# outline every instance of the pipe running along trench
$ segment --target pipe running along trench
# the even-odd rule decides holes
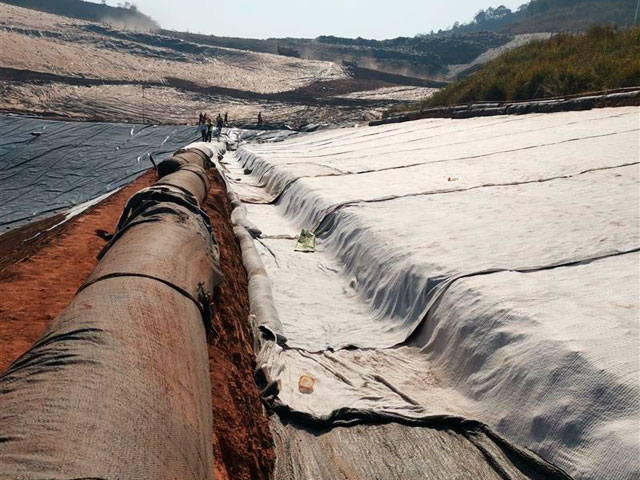
[[[207,215],[200,209],[210,187],[205,170],[212,152],[190,149],[179,153],[157,166],[160,179],[152,186],[136,193],[129,200],[116,227],[115,234],[99,255],[99,261],[71,302],[47,328],[40,339],[0,377],[0,477],[16,479],[145,478],[213,479],[213,458],[211,438],[213,427],[207,345],[211,317],[210,302],[216,286],[222,282],[218,251]]]

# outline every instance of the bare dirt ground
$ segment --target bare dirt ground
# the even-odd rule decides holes
[[[275,459],[271,435],[267,420],[253,377],[255,367],[252,335],[247,322],[249,314],[248,281],[242,261],[242,254],[230,223],[231,208],[223,182],[216,170],[210,170],[208,174],[213,183],[204,209],[211,219],[220,249],[221,268],[226,281],[221,285],[220,298],[214,309],[213,326],[217,334],[209,349],[210,372],[214,413],[214,452],[216,479],[251,480],[269,479]]]
[[[361,102],[335,102],[301,98],[287,103],[266,97],[249,99],[194,92],[168,87],[149,87],[144,89],[144,96],[140,85],[111,85],[79,86],[57,83],[38,83],[4,82],[0,85],[0,110],[12,113],[27,113],[43,117],[82,121],[98,121],[167,124],[196,124],[198,112],[228,112],[230,125],[243,125],[255,123],[258,112],[262,112],[265,122],[291,125],[295,127],[307,123],[360,122],[365,112],[372,110],[381,110],[396,102],[385,101]]]
[[[37,224],[31,224],[0,236],[0,247],[3,259],[0,272],[0,296],[2,302],[0,316],[0,371],[4,371],[11,363],[29,348],[40,335],[46,326],[69,302],[97,262],[96,257],[106,241],[96,234],[97,230],[111,232],[128,197],[138,190],[152,184],[155,179],[153,173],[147,173],[127,187],[85,213],[58,227],[34,238],[38,231],[47,227],[47,223],[56,219],[47,219]]]
[[[374,90],[369,90],[350,93],[344,96],[344,98],[373,100],[388,100],[411,101],[419,101],[427,98],[437,91],[437,88],[424,87],[402,86],[397,86],[393,87],[385,87]]]
[[[309,60],[195,44],[159,35],[115,29],[106,25],[63,17],[0,3],[0,111],[83,120],[185,124],[192,123],[196,112],[227,112],[233,125],[253,123],[261,110],[266,122],[296,126],[308,123],[350,123],[378,115],[383,110],[400,102],[415,99],[416,91],[411,89],[381,91],[374,95],[348,97],[350,93],[392,87],[414,81],[416,86],[423,86],[421,80],[369,72],[364,75],[331,62]]]
[[[47,325],[67,305],[96,263],[96,256],[105,244],[104,234],[112,231],[127,199],[138,190],[155,182],[154,172],[147,172],[133,183],[77,217],[34,238],[61,219],[56,217],[29,225],[0,236],[0,249],[2,256],[0,267],[0,372],[4,371],[37,340]],[[214,173],[210,173],[213,185],[205,209],[211,218],[215,234],[221,250],[221,265],[225,278],[219,298],[213,306],[214,315],[212,321],[217,334],[209,347],[210,372],[214,421],[213,443],[215,463],[215,478],[223,480],[258,480],[268,478],[274,459],[271,436],[265,414],[253,379],[254,359],[251,336],[246,321],[248,316],[247,279],[241,260],[240,251],[228,220],[230,207],[220,178]]]
[[[97,24],[7,5],[0,3],[0,27],[2,43],[2,66],[16,69],[107,80],[123,80],[135,83],[144,82],[158,82],[168,77],[179,77],[202,86],[217,86],[263,93],[285,91],[305,85],[312,81],[345,78],[345,74],[342,68],[332,62],[306,61],[281,56],[210,47],[199,48],[194,44],[176,44],[159,36],[115,31]]]

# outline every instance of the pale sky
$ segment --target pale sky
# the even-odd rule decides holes
[[[269,0],[133,0],[140,10],[155,19],[164,28],[208,34],[249,38],[290,37],[314,38],[320,35],[331,35],[354,38],[360,36],[366,38],[383,39],[401,36],[409,36],[451,26],[455,21],[464,22],[470,21],[478,10],[503,4],[513,10],[528,0],[508,1],[470,0]],[[115,6],[122,0],[106,0],[109,5]]]

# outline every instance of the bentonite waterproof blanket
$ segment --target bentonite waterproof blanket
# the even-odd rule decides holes
[[[640,268],[639,109],[634,107],[577,112],[455,120],[434,119],[370,128],[352,128],[302,135],[277,144],[245,145],[226,164],[230,187],[240,194],[257,238],[255,243],[269,276],[275,314],[266,315],[264,328],[278,334],[279,342],[263,348],[259,361],[268,380],[275,382],[266,395],[281,415],[306,424],[327,427],[373,421],[418,424],[444,415],[481,421],[514,445],[529,449],[578,478],[609,479],[634,478],[640,474],[638,361]],[[296,435],[301,443],[280,443],[293,451],[338,448],[332,441]],[[316,253],[295,253],[296,238],[303,227],[317,234]],[[419,478],[425,471],[413,471],[408,478]]]
[[[0,115],[0,228],[4,231],[40,217],[62,211],[110,192],[128,183],[152,166],[149,160],[149,154],[153,154],[157,162],[165,158],[168,154],[193,141],[197,135],[196,128],[188,126],[166,126],[102,123],[51,121],[8,115]]]
[[[212,236],[210,221],[200,208],[210,186],[202,167],[184,166],[129,198],[113,237],[100,254],[100,260],[67,308],[49,325],[41,338],[0,376],[0,479],[53,479],[213,479],[211,388],[209,378],[206,332],[210,326],[210,304],[215,287],[222,281],[218,248]]]

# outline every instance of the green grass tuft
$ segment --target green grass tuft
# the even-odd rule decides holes
[[[442,89],[422,103],[423,108],[461,104],[479,101],[518,101],[634,86],[640,85],[640,25],[623,30],[612,26],[595,25],[581,35],[558,34],[547,40],[534,41],[500,56],[469,76],[461,79]]]

